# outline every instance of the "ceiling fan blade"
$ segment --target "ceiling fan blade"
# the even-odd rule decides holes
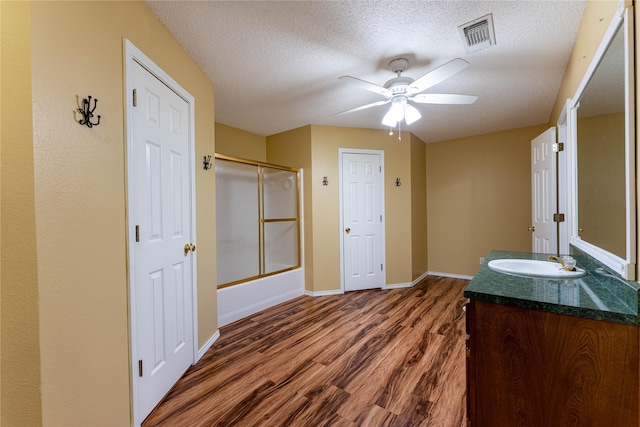
[[[407,94],[410,95],[419,93],[451,77],[464,69],[470,65],[467,61],[459,58],[456,58],[429,72],[416,80],[410,85],[407,88]]]
[[[342,76],[338,79],[348,81],[357,85],[364,89],[378,94],[388,98],[392,97],[392,93],[390,90],[383,87],[375,84],[355,77],[349,76]]]
[[[417,103],[442,104],[472,104],[479,98],[476,96],[467,95],[449,94],[419,94],[409,98],[413,101]]]
[[[379,101],[372,103],[341,112],[333,114],[335,116],[350,113],[358,111],[377,106],[386,104],[386,103],[390,102],[390,99],[387,100]]]

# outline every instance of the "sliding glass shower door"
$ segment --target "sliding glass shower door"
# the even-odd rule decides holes
[[[216,154],[215,168],[216,172],[216,215],[218,287],[224,287],[300,267],[299,173],[297,169],[242,160]]]

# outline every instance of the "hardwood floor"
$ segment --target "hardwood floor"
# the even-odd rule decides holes
[[[221,328],[221,337],[195,366],[191,367],[144,422],[142,427],[165,426],[424,426],[461,427],[466,424],[465,328],[463,291],[469,281],[440,277],[428,277],[414,288],[352,292],[343,295],[297,298]]]

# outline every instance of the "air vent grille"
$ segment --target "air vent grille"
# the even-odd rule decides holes
[[[495,45],[495,37],[493,25],[492,14],[490,14],[459,26],[458,29],[462,42],[466,52],[469,53],[490,47]]]

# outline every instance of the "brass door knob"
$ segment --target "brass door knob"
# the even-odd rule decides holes
[[[578,232],[580,233],[584,232],[584,229],[582,228],[578,228]]]
[[[190,248],[192,252],[195,252],[196,250],[196,246],[192,244],[190,244]]]
[[[351,230],[348,226],[345,230],[345,231],[347,234],[350,233]]]
[[[528,231],[533,232],[535,232],[535,226],[529,226],[528,229]]]
[[[185,256],[191,251],[195,252],[196,248],[196,246],[192,244],[185,244],[184,248],[184,252]]]

